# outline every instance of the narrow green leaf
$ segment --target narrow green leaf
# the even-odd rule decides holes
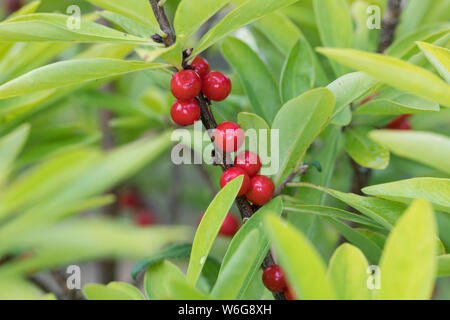
[[[283,102],[286,102],[313,88],[315,81],[315,74],[313,56],[312,50],[305,39],[300,38],[291,51],[286,61],[282,72],[281,81],[281,85],[280,85]]]
[[[275,81],[268,68],[257,54],[247,44],[236,38],[230,37],[224,40],[222,47],[222,51],[225,57],[239,76],[250,101],[251,106],[256,114],[264,118],[270,125],[278,110],[282,104],[280,99],[278,86]]]
[[[281,265],[286,272],[288,280],[298,299],[312,300],[319,299],[324,300],[335,299],[335,293],[327,277],[325,264],[311,243],[299,232],[293,226],[277,217],[271,215],[264,218],[264,226],[274,246]]]
[[[104,10],[98,13],[101,17],[109,21],[118,26],[126,32],[132,35],[139,36],[137,37],[147,38],[155,32],[153,29],[134,20],[124,16],[118,13]]]
[[[382,130],[376,130],[378,131],[373,131],[369,134],[370,138],[387,148],[396,155],[422,163],[446,173],[450,174],[450,138],[445,136],[429,132],[414,131],[408,132],[404,131]]]
[[[442,277],[446,277],[450,276],[450,254],[446,254],[438,257],[438,276]]]
[[[171,280],[169,288],[169,295],[170,299],[177,300],[202,300],[202,301],[211,299],[207,295],[203,294],[191,285],[187,283],[185,279],[182,281],[177,278]]]
[[[436,239],[437,235],[435,218],[432,207],[427,201],[419,199],[415,201],[399,220],[392,232],[388,237],[380,264],[381,284],[381,288],[377,295],[377,299],[383,300],[385,299],[408,300],[429,299],[431,296],[435,279],[437,266],[436,253]]]
[[[318,51],[328,57],[342,64],[366,73],[383,82],[389,85],[405,91],[437,102],[446,107],[450,107],[450,86],[444,82],[438,77],[431,72],[399,59],[382,55],[347,49],[317,48]]]
[[[137,300],[125,292],[124,291],[109,287],[105,285],[99,284],[89,284],[84,286],[82,290],[84,294],[88,300]]]
[[[15,160],[22,149],[28,137],[29,132],[30,128],[28,125],[23,125],[8,135],[0,139],[0,187],[4,183],[7,178],[8,174],[11,170]]]
[[[172,287],[174,280],[178,280],[182,282],[186,281],[185,275],[181,271],[177,266],[170,262],[165,260],[155,264],[148,268],[145,274],[144,279],[144,284],[143,284],[145,293],[148,299],[153,300],[158,300],[167,299],[171,297],[173,291]]]
[[[316,138],[321,132],[332,113],[335,103],[335,98],[330,90],[322,88],[311,90],[288,102],[283,106],[277,114],[273,123],[272,129],[279,130],[279,136],[280,146],[279,150],[280,160],[280,168],[274,180],[277,186],[301,163],[307,150]]]
[[[411,204],[415,199],[420,198],[425,199],[432,203],[436,210],[438,210],[450,213],[450,179],[432,178],[414,178],[412,179],[404,180],[367,187],[361,190],[366,194],[386,199],[396,201],[407,204]]]
[[[74,85],[81,83],[114,76],[136,71],[163,68],[167,66],[163,64],[153,64],[137,61],[129,61],[118,59],[96,58],[98,59],[80,59],[57,62],[34,70],[28,73],[10,81],[0,86],[0,98],[7,98],[36,92],[51,89]]]
[[[216,196],[210,204],[201,221],[197,230],[194,240],[187,273],[187,279],[190,284],[196,285],[198,278],[199,277],[212,245],[218,233],[221,226],[233,203],[242,184],[243,176],[239,176],[224,187]]]
[[[347,152],[355,162],[362,166],[373,169],[382,170],[388,166],[390,158],[388,149],[370,139],[367,134],[374,128],[368,127],[357,127],[346,130],[344,133],[345,141],[345,148]]]
[[[331,258],[328,271],[328,276],[335,289],[336,293],[337,299],[342,300],[368,300],[370,296],[370,293],[367,286],[367,274],[368,264],[366,259],[362,253],[358,248],[348,244],[342,244],[335,252]]]
[[[145,298],[143,294],[134,286],[128,283],[116,281],[112,282],[110,282],[106,287],[121,291],[126,294],[130,296],[133,300],[145,300]]]
[[[443,78],[450,84],[450,50],[446,48],[439,47],[428,43],[422,42],[418,42],[417,44],[430,62],[436,69]]]

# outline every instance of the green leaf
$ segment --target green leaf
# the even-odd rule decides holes
[[[402,94],[389,98],[374,99],[364,104],[355,111],[355,115],[363,114],[386,115],[393,115],[412,114],[428,112],[435,112],[440,110],[439,104],[433,102],[423,98],[414,95],[401,93]]]
[[[224,270],[249,234],[254,230],[259,230],[264,217],[272,214],[280,216],[282,211],[282,204],[281,199],[277,197],[254,213],[250,219],[244,224],[234,236],[228,247],[227,251],[222,262],[221,271],[225,272]],[[258,240],[254,244],[253,250],[257,253],[253,260],[253,265],[251,269],[254,275],[263,261],[269,249],[269,242],[265,234],[261,233]],[[241,299],[249,285],[253,275],[250,275],[245,278],[240,286],[240,289],[236,296],[237,299]]]
[[[320,35],[321,40],[323,45],[330,48],[351,48],[353,45],[353,24],[349,6],[347,0],[314,0],[313,3],[316,20]],[[348,69],[331,61],[331,64],[337,76],[340,76],[348,72]]]
[[[82,42],[108,42],[136,44],[151,46],[157,46],[157,44],[150,39],[146,39],[126,34],[93,22],[81,19],[80,28],[68,28],[67,24],[69,18],[67,15],[48,13],[39,13],[21,16],[0,23],[0,38],[4,41],[18,42],[23,41],[27,42],[32,41],[71,42],[75,41]]]
[[[172,293],[172,287],[174,279],[183,282],[187,279],[178,267],[169,261],[165,260],[157,263],[148,268],[144,278],[144,290],[148,299],[152,300],[156,300],[167,299],[171,297]]]
[[[399,220],[387,240],[380,264],[381,284],[381,288],[377,295],[377,299],[416,300],[429,299],[431,296],[435,279],[437,266],[436,253],[436,239],[437,235],[435,218],[432,207],[427,201],[419,199],[415,201]]]
[[[145,298],[143,294],[134,286],[128,283],[115,281],[116,282],[110,282],[106,287],[121,291],[126,294],[130,296],[133,300],[145,300]]]
[[[278,87],[268,68],[261,59],[257,53],[252,50],[249,46],[236,38],[230,37],[224,40],[222,47],[223,54],[232,67],[238,74],[250,101],[251,106],[256,114],[264,118],[270,124],[282,104],[280,99]]]
[[[309,45],[305,39],[300,38],[292,49],[286,61],[282,72],[280,88],[281,88],[281,95],[284,102],[288,101],[313,88],[315,81],[315,74],[313,57],[313,53]]]
[[[37,300],[42,297],[43,293],[41,289],[37,288],[34,284],[21,277],[15,277],[9,278],[0,279],[0,300]]]
[[[103,78],[111,77],[135,71],[163,68],[167,66],[163,64],[153,64],[137,61],[128,61],[117,59],[98,58],[96,59],[80,59],[57,62],[34,70],[28,73],[10,81],[0,86],[0,98],[7,98],[36,92],[51,89],[74,85]]]
[[[366,194],[386,199],[396,201],[407,204],[411,204],[416,198],[422,198],[427,200],[432,203],[436,210],[438,210],[450,213],[450,179],[432,178],[414,178],[412,179],[404,180],[367,187],[361,190]]]
[[[192,243],[177,243],[167,247],[160,251],[150,256],[140,260],[134,267],[131,273],[134,280],[137,276],[142,270],[146,269],[154,264],[166,259],[174,259],[187,258],[191,255]]]
[[[203,36],[193,54],[194,56],[197,55],[211,46],[223,38],[230,33],[258,19],[283,7],[285,7],[298,1],[299,0],[267,0],[263,1],[257,0],[248,0],[233,10]]]
[[[183,0],[179,3],[174,20],[174,27],[178,37],[182,42],[187,39],[201,27],[206,21],[227,4],[231,0],[218,0],[214,1],[206,0]]]
[[[442,277],[446,277],[450,276],[450,254],[446,254],[448,255],[443,255],[438,257],[438,276]]]
[[[336,250],[330,260],[328,272],[328,276],[335,289],[336,293],[337,299],[342,300],[368,300],[370,296],[370,293],[367,286],[367,274],[368,264],[366,259],[359,249],[349,244],[343,244]]]
[[[376,130],[378,131],[373,131],[369,134],[370,138],[387,148],[396,155],[422,163],[446,173],[450,175],[450,138],[445,136],[429,132],[415,131],[408,132],[404,131],[382,130]]]
[[[125,1],[121,0],[86,0],[97,6],[110,11],[116,12],[147,26],[152,28],[156,34],[160,32],[157,21],[153,13],[152,9],[148,0],[129,0]]]
[[[241,242],[224,267],[222,267],[211,295],[214,299],[223,300],[230,300],[237,299],[247,287],[249,282],[256,271],[260,266],[254,264],[257,260],[259,246],[261,240],[259,230],[257,229],[252,229]]]
[[[174,300],[209,300],[210,298],[204,294],[200,292],[191,285],[186,282],[186,280],[173,279],[170,283],[169,290],[169,297]]]
[[[30,129],[29,125],[23,125],[8,135],[0,139],[0,187],[4,183],[8,176],[8,174],[11,170],[15,160],[22,149],[28,137]]]
[[[288,280],[298,299],[313,300],[317,299],[324,300],[335,299],[335,294],[326,274],[326,268],[324,263],[312,244],[307,240],[305,236],[298,231],[293,226],[277,217],[271,215],[264,218],[264,226],[274,246],[281,265],[286,273]]]
[[[422,51],[430,62],[436,69],[443,78],[450,84],[450,50],[446,48],[435,46],[431,44],[423,42],[418,42],[417,44]]]
[[[241,187],[243,180],[243,176],[239,176],[225,186],[216,196],[210,204],[203,217],[198,227],[194,240],[187,273],[187,279],[188,283],[195,285],[201,273],[204,264],[214,241],[224,220],[230,209]]]
[[[134,296],[130,296],[127,292],[114,288],[105,285],[97,284],[89,284],[84,286],[82,290],[84,294],[88,300],[136,300]]]
[[[444,106],[450,107],[450,86],[444,82],[438,77],[431,72],[399,59],[382,55],[347,49],[317,48],[318,51],[328,57],[342,64],[366,73],[387,84],[394,87],[439,103]]]
[[[279,170],[274,180],[276,185],[280,185],[285,178],[298,167],[302,161],[307,150],[323,129],[334,108],[335,102],[334,96],[330,90],[323,88],[318,88],[307,92],[296,98],[286,103],[277,114],[273,123],[272,129],[279,130],[279,134],[280,148],[279,146],[280,164]]]
[[[118,26],[126,32],[133,35],[144,38],[148,38],[152,34],[156,32],[152,29],[134,20],[115,12],[105,11],[105,10],[98,13],[101,17],[109,21]]]
[[[383,170],[388,166],[390,157],[389,156],[389,150],[381,145],[375,142],[368,137],[368,133],[374,128],[368,127],[356,127],[347,130],[344,132],[345,142],[345,149],[352,159],[360,165],[365,167],[379,170]]]

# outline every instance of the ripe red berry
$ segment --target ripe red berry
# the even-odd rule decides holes
[[[233,122],[227,121],[218,125],[214,132],[214,142],[217,148],[225,152],[234,152],[238,150],[242,145],[245,138],[245,134],[241,127],[237,124]]]
[[[289,287],[284,290],[284,293],[287,300],[297,300],[294,292],[292,289],[292,288]]]
[[[216,101],[222,101],[227,98],[231,91],[232,86],[231,81],[227,76],[220,72],[216,71],[212,71],[205,76],[203,78],[202,90],[203,94],[211,100]]]
[[[261,168],[261,162],[259,157],[256,153],[249,151],[246,150],[239,153],[236,157],[234,163],[235,166],[244,169],[250,177],[257,175]]]
[[[177,124],[181,126],[187,126],[192,124],[200,119],[201,110],[200,109],[200,105],[198,101],[194,99],[189,100],[178,100],[173,103],[171,110],[171,116],[173,121]]]
[[[210,66],[207,60],[199,56],[197,56],[193,61],[191,65],[192,68],[196,71],[198,75],[202,78],[207,75],[210,71]]]
[[[8,13],[8,14],[13,13],[19,10],[23,5],[21,0],[6,0],[5,5],[7,9]]]
[[[200,92],[202,88],[202,82],[200,76],[193,70],[185,70],[177,72],[172,78],[171,83],[171,89],[173,94],[177,99],[182,100],[190,100],[195,98]]]
[[[134,219],[136,224],[136,225],[144,227],[155,224],[156,222],[156,220],[154,214],[150,211],[146,209],[142,209],[137,211]]]
[[[410,115],[402,115],[395,119],[387,125],[386,126],[387,129],[398,130],[411,130],[412,128],[411,123],[410,125],[409,118],[412,116]]]
[[[269,202],[272,198],[275,188],[272,180],[267,177],[261,175],[257,175],[251,178],[249,191],[246,194],[247,199],[256,205],[263,205]]]
[[[263,273],[262,278],[264,284],[266,288],[272,292],[280,292],[284,291],[287,287],[286,279],[282,270],[279,265],[272,265],[265,269]]]
[[[122,208],[134,209],[139,208],[142,204],[142,202],[139,195],[137,191],[131,188],[127,189],[126,189],[121,192],[120,193],[118,197],[118,206]]]
[[[231,237],[235,235],[239,229],[239,222],[238,220],[233,214],[229,213],[226,217],[219,231],[219,235],[221,235],[227,237]],[[203,217],[203,215],[198,219],[198,223],[199,225]]]
[[[243,182],[237,196],[241,196],[245,194],[249,190],[250,184],[250,179],[246,172],[242,169],[237,167],[232,167],[224,172],[220,180],[220,184],[222,188],[228,183],[236,178],[241,175],[245,176],[244,177]]]

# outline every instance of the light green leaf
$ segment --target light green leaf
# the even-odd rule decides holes
[[[177,278],[171,280],[169,288],[169,297],[174,300],[209,300],[210,298],[206,295],[200,292],[191,285],[187,283],[185,279],[181,280]]]
[[[128,293],[121,290],[104,285],[100,284],[89,284],[84,286],[82,290],[84,294],[88,300],[136,300],[134,297],[129,295]]]
[[[450,213],[450,179],[432,178],[414,178],[412,179],[404,180],[367,187],[361,190],[366,194],[386,199],[396,201],[407,204],[411,204],[416,198],[422,198],[427,200],[438,210]]]
[[[286,103],[277,114],[271,128],[279,131],[280,150],[279,148],[280,162],[279,170],[274,180],[276,185],[280,185],[285,178],[301,163],[308,148],[324,128],[325,125],[332,113],[335,103],[335,98],[330,90],[323,88],[318,88],[307,92],[296,98]]]
[[[437,266],[436,253],[436,239],[437,235],[435,218],[432,207],[427,201],[419,199],[415,201],[399,220],[387,240],[380,264],[381,284],[381,288],[376,299],[385,300],[383,299],[410,300],[430,299],[435,279]]]
[[[399,59],[378,54],[369,53],[361,51],[346,49],[318,48],[317,50],[326,56],[342,64],[366,73],[387,84],[394,87],[439,103],[444,106],[450,107],[450,86],[444,82],[438,77],[429,71],[421,68]]]
[[[105,10],[98,13],[101,17],[109,21],[118,26],[126,32],[132,35],[139,36],[137,37],[147,38],[155,32],[153,29],[134,20],[115,12],[105,11]]]
[[[319,299],[324,300],[335,299],[335,294],[326,274],[326,267],[320,256],[311,243],[298,231],[293,226],[277,217],[273,216],[267,216],[264,220],[264,226],[274,246],[281,265],[286,273],[288,280],[298,299],[312,300]]]
[[[282,72],[280,88],[281,88],[281,95],[284,103],[313,88],[315,81],[315,74],[313,57],[313,53],[309,45],[305,39],[300,38],[291,51],[286,61]]]
[[[279,9],[285,7],[298,1],[299,0],[267,0],[263,1],[257,0],[248,0],[232,11],[216,25],[203,36],[193,54],[194,56],[197,55],[211,46],[220,40],[228,34],[235,31],[243,26]]]
[[[252,229],[244,238],[229,259],[227,264],[222,267],[211,295],[214,299],[223,300],[233,300],[238,298],[243,292],[247,288],[248,284],[255,272],[259,269],[260,265],[254,263],[259,262],[258,251],[261,241],[260,234],[258,229]]]
[[[443,255],[438,257],[438,276],[445,277],[446,277],[450,276],[450,254],[446,254],[448,255]]]
[[[353,27],[350,9],[347,0],[314,0],[313,3],[316,20],[320,35],[321,40],[323,45],[330,48],[351,48],[353,45]],[[340,76],[348,72],[347,68],[332,61],[330,62],[337,76]]]
[[[423,42],[418,42],[417,44],[422,51],[430,62],[436,69],[443,78],[450,84],[450,50],[446,48],[435,46],[431,44]]]
[[[345,142],[345,149],[352,159],[360,165],[372,169],[383,170],[388,166],[390,157],[388,149],[370,139],[367,134],[374,128],[366,127],[356,127],[347,130],[344,132]]]
[[[38,13],[18,17],[8,20],[0,24],[0,39],[4,42],[32,41],[71,42],[75,41],[82,42],[114,42],[146,45],[149,46],[158,46],[152,39],[146,39],[126,34],[93,22],[81,19],[80,28],[69,28],[67,24],[69,16],[60,14],[46,13]]]
[[[243,176],[239,176],[225,186],[216,196],[210,204],[203,217],[198,227],[194,240],[189,264],[187,274],[187,282],[195,286],[199,277],[212,245],[217,235],[222,224],[232,205],[243,182]]]
[[[81,83],[114,76],[136,71],[163,68],[168,66],[163,64],[153,64],[137,61],[129,61],[118,59],[96,58],[98,59],[80,59],[57,62],[34,70],[28,73],[10,81],[0,86],[0,98],[7,98],[36,92],[51,89],[74,85]]]
[[[445,136],[429,132],[415,131],[381,130],[372,131],[369,135],[371,139],[386,147],[392,152],[398,156],[403,157],[422,163],[446,173],[450,175],[450,138]]]
[[[110,282],[106,287],[121,291],[126,294],[130,296],[133,300],[145,300],[145,298],[143,294],[134,286],[130,284],[123,282],[116,281],[114,282]]]
[[[174,20],[174,27],[178,37],[182,42],[190,37],[194,33],[210,18],[218,11],[231,1],[229,0],[218,0],[214,1],[206,0],[183,0],[179,3]]]
[[[246,221],[233,238],[222,261],[221,271],[226,272],[224,270],[228,264],[249,234],[254,230],[259,230],[264,217],[271,214],[280,216],[282,211],[282,206],[281,199],[277,197],[254,213],[250,219]],[[269,249],[269,243],[267,237],[261,232],[258,239],[255,243],[253,249],[258,254],[254,257],[252,269],[250,269],[253,273],[252,275],[248,275],[240,286],[240,289],[235,298],[241,299],[249,285],[252,278],[263,261]]]
[[[28,3],[23,6],[18,10],[11,14],[8,18],[9,19],[17,16],[24,15],[28,14],[33,13],[37,10],[41,3],[41,1],[40,0],[38,1],[32,1]]]
[[[367,286],[367,274],[368,264],[366,259],[362,253],[358,248],[348,244],[342,244],[335,252],[331,258],[328,271],[328,276],[335,289],[336,293],[337,299],[342,300],[368,300],[370,296],[370,293]]]
[[[174,280],[178,280],[182,282],[187,281],[184,275],[178,267],[169,261],[166,260],[155,264],[148,268],[144,278],[144,290],[148,299],[152,300],[156,300],[167,299],[171,297],[172,293],[172,285]]]
[[[43,293],[41,289],[40,289],[30,282],[25,279],[21,277],[15,277],[11,278],[6,278],[0,279],[0,300],[37,300],[42,297]]]
[[[257,53],[252,50],[247,44],[233,37],[230,37],[224,40],[222,47],[222,51],[225,57],[239,76],[250,101],[250,103],[255,113],[264,118],[270,124],[282,104],[280,99],[278,87],[274,79],[269,70]]]
[[[8,135],[0,139],[0,187],[4,183],[7,178],[8,174],[11,170],[15,160],[18,155],[22,149],[28,137],[29,132],[30,128],[28,125],[23,125]]]

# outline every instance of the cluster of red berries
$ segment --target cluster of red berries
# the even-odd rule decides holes
[[[263,271],[262,280],[266,288],[270,291],[275,293],[284,292],[285,296],[287,300],[295,300],[295,296],[292,290],[288,285],[283,271],[279,265],[273,265],[268,267]]]
[[[173,104],[171,110],[171,116],[173,121],[180,126],[186,126],[191,125],[200,119],[201,112],[200,105],[196,98],[201,92],[209,99],[213,101],[221,101],[227,98],[231,91],[231,82],[229,78],[221,72],[215,71],[210,71],[210,66],[207,60],[200,57],[196,57],[191,64],[191,69],[183,70],[178,72],[172,77],[171,84],[171,91],[177,100]]]
[[[223,174],[220,180],[220,184],[222,188],[229,182],[241,175],[244,177],[242,185],[238,193],[238,197],[245,195],[248,200],[254,204],[261,206],[267,203],[272,199],[275,187],[272,180],[265,176],[257,175],[261,168],[261,162],[259,156],[255,153],[246,150],[239,153],[236,157],[234,163],[235,166],[226,170]]]
[[[152,211],[145,207],[141,198],[136,190],[132,189],[126,189],[119,193],[118,202],[118,206],[123,209],[131,210],[133,214],[133,219],[135,224],[139,226],[145,227],[156,224],[156,219],[154,214]]]

